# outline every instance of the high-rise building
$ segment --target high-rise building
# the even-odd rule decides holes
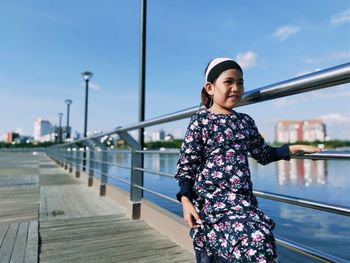
[[[17,133],[13,132],[7,132],[5,135],[5,142],[9,144],[10,143],[14,142],[16,138],[18,138],[21,136]]]
[[[50,138],[52,137],[53,128],[52,125],[49,121],[39,118],[35,120],[34,127],[34,139],[35,141],[44,142],[50,141],[54,138]]]
[[[306,120],[302,121],[298,120],[290,121],[285,120],[277,122],[276,127],[276,141],[283,143],[293,143],[299,141],[306,141],[310,142],[317,141],[324,141],[326,136],[326,127],[324,123],[320,120]]]
[[[324,141],[326,136],[326,128],[324,123],[320,120],[306,120],[302,121],[298,120],[284,120],[278,122],[276,126],[276,141],[282,143],[293,143],[299,141],[310,141],[308,142],[317,141]]]
[[[165,132],[164,130],[160,130],[158,131],[153,131],[151,136],[151,140],[153,141],[157,141],[164,140],[165,138],[166,133]]]

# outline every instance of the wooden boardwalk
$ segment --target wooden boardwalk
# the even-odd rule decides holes
[[[99,197],[95,191],[87,187],[87,183],[74,178],[45,156],[34,156],[29,153],[0,153],[0,263],[6,262],[194,262],[194,256],[186,250],[178,246],[142,221],[138,220],[131,220],[126,217],[124,209],[106,197]]]

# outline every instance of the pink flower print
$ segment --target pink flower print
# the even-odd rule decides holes
[[[222,157],[223,156],[219,155],[217,156],[216,156],[214,160],[216,165],[221,166],[225,163],[222,161]]]
[[[254,256],[255,255],[257,251],[253,249],[249,249],[246,251],[246,255],[249,257]]]
[[[239,184],[239,180],[240,182],[239,177],[235,176],[234,176],[230,178],[230,182],[234,185],[235,185]]]
[[[240,154],[237,159],[241,162],[239,163],[243,163],[244,164],[245,163],[245,159],[243,154]]]
[[[191,135],[189,135],[185,137],[185,142],[188,143],[192,142],[193,140],[193,136]]]
[[[225,131],[225,134],[230,137],[231,135],[232,137],[232,130],[229,128],[228,127]]]
[[[262,263],[266,263],[267,262],[264,258],[258,257],[256,258],[256,262]]]
[[[216,131],[218,130],[218,126],[217,125],[213,125],[213,131],[217,132]]]
[[[208,119],[204,118],[202,121],[202,123],[203,125],[207,125],[208,123]]]
[[[217,201],[216,201],[214,205],[216,208],[221,208],[219,209],[225,208],[225,204],[221,202]]]
[[[208,168],[212,168],[214,165],[214,163],[210,162],[208,162],[207,166]]]
[[[208,169],[203,169],[202,174],[205,176],[207,176],[209,173]]]
[[[213,230],[212,230],[208,233],[208,237],[210,241],[214,241],[216,237],[215,231]]]
[[[212,173],[212,176],[215,178],[222,178],[223,177],[221,172],[215,171]]]
[[[226,247],[227,247],[227,243],[226,238],[225,240],[222,236],[219,240],[221,244],[221,246]]]
[[[225,156],[225,160],[228,162],[231,160],[234,154],[233,152],[226,152]]]
[[[242,200],[241,204],[246,207],[249,207],[250,205],[250,203],[248,201],[244,200]]]
[[[233,193],[229,193],[228,196],[228,201],[232,202],[233,201],[236,199],[236,195]]]
[[[253,242],[259,242],[263,240],[264,240],[264,236],[260,230],[255,231],[254,233],[252,233],[251,237],[253,238]]]
[[[216,141],[221,143],[222,141],[223,143],[224,139],[221,133],[218,133],[215,137],[215,139]]]
[[[226,120],[224,119],[220,119],[219,123],[221,124],[221,125],[226,123]]]
[[[227,172],[230,172],[232,170],[233,166],[231,165],[227,165],[225,168],[226,173]]]
[[[233,206],[233,210],[237,212],[242,210],[242,207],[238,205],[234,207]]]
[[[187,154],[192,153],[193,152],[192,147],[191,149],[190,147],[186,149],[185,152]]]
[[[220,222],[218,225],[219,230],[222,231],[223,231],[225,227],[224,223]]]
[[[235,249],[233,253],[236,259],[240,259],[241,258],[241,254],[238,248],[236,246]]]
[[[234,229],[235,231],[239,231],[239,232],[243,231],[243,224],[238,222],[235,222],[234,225]]]

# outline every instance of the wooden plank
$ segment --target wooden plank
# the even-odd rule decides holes
[[[29,223],[27,222],[23,223],[20,223],[16,238],[11,258],[11,262],[23,262],[24,260],[25,253],[27,240],[28,229]]]
[[[3,243],[0,249],[0,259],[4,262],[9,262],[11,257],[12,252],[16,237],[18,229],[18,223],[12,223],[14,224],[10,224],[10,226],[8,230]]]
[[[38,261],[38,247],[39,243],[38,232],[38,221],[31,221],[29,224],[28,233],[27,244],[25,254],[24,263],[37,263]]]
[[[0,247],[2,246],[3,242],[9,227],[9,224],[3,224],[1,225],[0,226]]]

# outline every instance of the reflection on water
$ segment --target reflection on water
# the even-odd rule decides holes
[[[276,163],[278,182],[280,185],[291,184],[303,185],[307,187],[311,184],[326,184],[327,171],[326,166],[326,161],[322,160],[317,161],[309,160],[296,159],[292,159],[289,161],[281,161]]]
[[[345,206],[349,206],[350,197],[348,193],[350,188],[350,182],[349,178],[350,162],[346,161],[317,161],[298,159],[299,160],[281,161],[263,166],[250,159],[249,162],[254,188],[261,190]],[[350,222],[349,218],[324,212],[258,198],[261,210],[274,219],[276,223],[275,236],[280,236],[291,240],[329,253],[345,259],[350,260],[350,255],[343,249],[350,246]],[[175,174],[178,155],[174,154],[145,154],[144,168]],[[153,174],[145,173],[144,185],[148,188],[174,198],[179,188],[174,179]],[[144,197],[182,217],[182,209],[180,205],[163,199],[145,192]],[[279,262],[316,262],[279,247]],[[109,161],[122,166],[131,166],[131,153],[118,153],[110,156]],[[109,166],[109,175],[127,180],[130,178],[130,170],[113,166]],[[109,177],[109,182],[127,191],[131,190],[130,186]]]

